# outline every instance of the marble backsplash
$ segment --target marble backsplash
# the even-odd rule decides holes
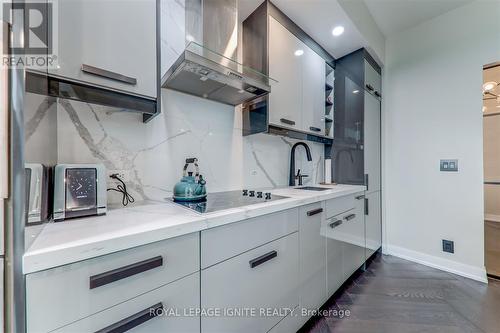
[[[128,186],[136,200],[146,200],[163,201],[172,194],[173,185],[181,178],[185,158],[198,157],[201,171],[206,179],[209,192],[236,190],[243,188],[270,188],[288,185],[290,148],[297,141],[289,138],[264,134],[242,137],[241,109],[168,90],[162,90],[162,113],[147,124],[143,124],[141,115],[113,108],[85,103],[30,94],[26,96],[25,120],[26,124],[26,162],[61,163],[103,163],[108,170],[120,170],[126,174]],[[297,149],[296,166],[304,173],[311,176],[303,180],[307,185],[323,181],[323,164],[324,148],[322,144],[308,142],[312,152],[313,162],[308,162],[302,146]],[[112,203],[121,202],[121,195],[108,191],[108,200]],[[115,186],[111,179],[108,186]]]

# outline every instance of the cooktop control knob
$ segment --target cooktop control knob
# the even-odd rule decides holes
[[[272,193],[269,192],[265,193],[265,200],[271,200],[271,194]]]
[[[262,198],[263,192],[259,192],[261,191],[257,192],[257,198]]]
[[[250,197],[254,197],[255,195],[255,191],[251,190],[250,192],[249,190],[249,195]]]
[[[243,192],[243,196],[247,196],[248,194],[248,190],[244,189]]]

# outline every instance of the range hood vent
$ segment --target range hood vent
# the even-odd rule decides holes
[[[185,37],[189,43],[184,50],[162,78],[161,87],[170,89],[235,106],[265,95],[271,91],[271,85],[276,82],[261,72],[244,66],[233,59],[237,53],[237,0],[186,0]]]

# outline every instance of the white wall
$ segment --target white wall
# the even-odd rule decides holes
[[[385,186],[384,213],[384,248],[386,252],[394,254],[481,280],[485,279],[484,267],[482,122],[482,68],[484,64],[500,60],[500,1],[477,1],[430,20],[416,27],[388,38],[386,44],[386,66],[384,70],[383,128],[384,154],[383,158]],[[444,173],[439,171],[440,158],[459,159],[459,173]],[[444,253],[441,249],[442,238],[453,240],[455,244],[455,254]]]

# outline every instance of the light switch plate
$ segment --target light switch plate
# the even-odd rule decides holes
[[[440,160],[440,171],[449,172],[457,172],[458,170],[458,161],[457,159],[454,159],[450,160]]]

